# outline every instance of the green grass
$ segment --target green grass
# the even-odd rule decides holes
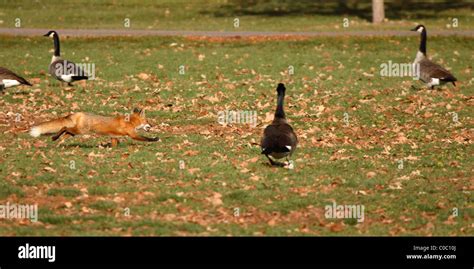
[[[9,89],[1,96],[0,129],[0,203],[39,203],[39,223],[20,225],[14,220],[0,220],[0,235],[335,235],[472,235],[472,200],[471,191],[473,148],[469,133],[473,126],[472,85],[473,39],[430,37],[428,50],[433,59],[451,69],[460,82],[457,91],[448,85],[440,91],[412,90],[411,85],[422,86],[410,78],[392,78],[379,76],[380,64],[390,61],[403,63],[413,61],[419,38],[325,38],[302,40],[235,40],[231,42],[198,41],[184,38],[65,38],[61,44],[65,57],[76,62],[96,63],[97,80],[71,88],[59,84],[45,74],[50,60],[51,39],[1,37],[1,64],[36,82],[34,87]],[[79,110],[107,115],[128,113],[135,105],[146,108],[148,117],[161,141],[156,143],[142,143],[124,138],[117,148],[101,147],[110,139],[99,137],[74,137],[59,145],[48,137],[32,138],[26,132],[32,124]],[[279,81],[287,84],[287,115],[299,137],[294,170],[269,168],[257,145],[266,124],[265,115],[274,111],[275,87]],[[338,204],[359,204],[365,206],[365,221],[359,224],[354,219],[334,220],[324,218],[324,207],[334,201]],[[245,125],[220,126],[217,122],[217,112],[227,110],[257,110],[259,125],[255,128]],[[457,112],[460,124],[453,123],[450,112]],[[459,209],[459,216],[448,219],[454,207]],[[186,65],[186,74],[179,75],[179,65]],[[151,79],[140,79],[139,73],[151,74]],[[343,122],[345,112],[350,117],[348,126]],[[290,76],[287,71],[291,64],[296,72]],[[179,169],[179,160],[185,161],[185,169]],[[22,114],[20,122],[15,122],[16,113]],[[400,159],[404,160],[403,169],[398,168]]]
[[[273,0],[267,1],[257,0],[253,1],[233,0],[197,0],[191,1],[179,0],[143,1],[142,0],[120,1],[103,0],[97,1],[49,1],[1,0],[0,5],[0,27],[48,28],[52,29],[69,28],[124,28],[126,18],[130,23],[130,28],[137,29],[184,30],[249,31],[346,31],[366,29],[396,29],[405,30],[417,23],[423,23],[430,29],[446,29],[455,17],[459,24],[458,29],[472,29],[474,23],[472,10],[473,4],[468,1],[386,1],[386,16],[389,20],[384,24],[375,26],[371,24],[371,1],[347,1],[346,6],[342,6],[340,1]],[[343,28],[343,22],[346,18],[351,22],[348,28]],[[239,28],[234,27],[235,18],[239,19]]]
[[[81,193],[79,190],[71,188],[61,189],[53,189],[53,188],[48,190],[48,195],[53,196],[58,196],[60,195],[66,197],[75,197],[80,195]]]

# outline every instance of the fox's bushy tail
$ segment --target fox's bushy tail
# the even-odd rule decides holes
[[[53,134],[58,132],[64,127],[71,127],[71,123],[72,123],[68,116],[66,117],[65,117],[49,121],[41,123],[32,127],[30,130],[30,135],[34,137],[39,137],[40,135],[47,134]]]

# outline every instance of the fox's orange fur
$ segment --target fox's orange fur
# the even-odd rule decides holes
[[[95,134],[107,136],[112,136],[112,146],[116,145],[119,141],[115,137],[128,136],[133,139],[141,141],[158,141],[158,138],[150,138],[139,135],[137,131],[141,129],[147,131],[152,128],[145,118],[144,110],[134,109],[131,115],[127,116],[107,117],[81,112],[76,113],[57,119],[49,121],[33,126],[30,131],[30,135],[34,137],[47,134],[54,134],[53,141],[64,135],[72,136],[86,134]]]

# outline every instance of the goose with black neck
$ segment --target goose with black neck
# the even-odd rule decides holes
[[[60,42],[58,33],[55,31],[50,31],[44,36],[53,38],[54,44],[54,53],[51,62],[49,66],[49,73],[58,80],[64,82],[68,83],[69,86],[72,86],[72,83],[76,81],[89,79],[89,75],[81,68],[73,62],[63,59],[60,54]]]
[[[285,157],[290,168],[290,163],[289,159],[295,150],[298,142],[297,137],[292,127],[288,124],[284,110],[284,100],[286,88],[281,82],[277,87],[277,106],[272,123],[265,128],[262,140],[261,141],[261,154],[264,154],[268,159],[271,165],[284,167],[286,164],[276,161]]]
[[[419,70],[419,79],[425,83],[429,88],[434,89],[435,86],[439,86],[447,83],[451,83],[456,86],[455,82],[457,79],[447,70],[441,66],[435,63],[428,59],[426,52],[427,36],[427,31],[425,25],[419,25],[414,28],[410,31],[416,31],[420,33],[420,42],[419,49],[417,53],[413,64],[414,66],[418,65],[417,69]]]

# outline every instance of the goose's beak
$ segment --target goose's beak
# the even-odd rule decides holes
[[[48,33],[46,34],[42,35],[45,37],[49,37]]]
[[[417,31],[417,29],[415,28],[411,29],[409,30],[411,31]]]

